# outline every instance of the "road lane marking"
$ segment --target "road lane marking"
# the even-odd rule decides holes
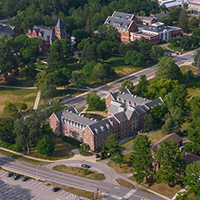
[[[134,194],[131,196],[134,196],[140,198],[144,200],[152,200],[145,197],[139,196]]]
[[[129,192],[123,197],[128,199],[131,195],[134,195],[132,194],[136,192],[137,191],[133,189],[129,191]]]
[[[110,190],[110,188],[94,184],[85,182],[85,181],[78,180],[71,178],[55,174],[51,173],[52,172],[48,172],[38,169],[37,170],[39,172],[40,172],[51,175],[66,179],[81,183],[82,183],[90,185],[95,186],[109,190]],[[10,161],[11,164],[12,162],[12,164],[20,166],[26,168],[33,170],[36,170],[36,169],[31,167],[25,166],[21,164],[20,164]],[[1,160],[5,160],[7,163],[8,161],[2,158],[0,158]]]

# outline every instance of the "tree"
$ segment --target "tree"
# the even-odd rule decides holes
[[[197,75],[200,76],[200,50],[198,50],[194,57],[194,61],[197,68]]]
[[[88,37],[88,35],[84,30],[78,29],[77,30],[73,30],[72,34],[75,38],[76,43],[76,47],[79,43],[81,43],[82,40]]]
[[[181,172],[181,168],[184,168],[186,164],[184,158],[183,158],[179,149],[179,145],[175,143],[172,139],[164,141],[163,141],[160,147],[157,151],[156,156],[156,160],[157,164],[161,167],[157,170],[156,177],[158,180],[168,184],[170,187],[170,183],[175,181],[178,177],[176,174],[179,174],[179,176]]]
[[[152,60],[156,61],[160,60],[158,59],[161,58],[164,54],[164,50],[162,49],[163,48],[158,45],[153,45],[151,49],[151,51],[150,55]]]
[[[99,84],[102,78],[103,79],[107,77],[107,74],[103,64],[99,63],[95,65],[92,72],[93,79],[95,80],[99,79]]]
[[[128,90],[129,90],[132,94],[134,90],[134,86],[133,83],[129,80],[125,79],[122,83],[119,89],[120,90],[126,89],[125,88],[126,86]]]
[[[182,9],[181,7],[173,7],[170,9],[169,16],[172,20],[173,21],[178,21],[179,19],[180,11],[181,13]]]
[[[28,39],[27,35],[23,34],[20,35],[16,37],[15,36],[14,43],[14,48],[15,52],[19,52],[22,47],[23,49],[26,40]]]
[[[18,112],[18,110],[16,106],[15,105],[15,104],[8,102],[10,103],[8,103],[4,106],[3,111],[5,114],[8,114],[12,116],[16,115]]]
[[[177,80],[173,80],[164,78],[160,78],[162,79],[155,80],[150,84],[148,94],[147,93],[148,98],[153,99],[159,98],[159,97],[163,98],[169,93],[178,85],[179,85],[179,81]]]
[[[93,71],[94,66],[98,63],[94,61],[90,62],[85,65],[84,64],[83,71],[84,76],[90,76],[92,71]]]
[[[121,168],[121,164],[123,163],[123,160],[124,162],[122,152],[120,148],[118,148],[118,151],[113,154],[112,155],[110,158],[112,161],[118,163],[120,168]]]
[[[100,99],[100,97],[93,92],[91,94],[90,92],[87,96],[86,101],[88,105],[89,108],[91,109],[98,110],[102,110],[103,107],[104,109],[104,105],[102,105],[103,103]]]
[[[65,68],[67,67],[66,58],[65,58],[63,53],[62,52],[58,53],[60,52],[51,52],[47,60],[48,66],[48,68],[46,69],[48,72],[52,72],[56,70],[63,69],[61,68]]]
[[[131,64],[133,66],[140,66],[142,64],[143,60],[144,59],[142,54],[138,52],[134,51],[127,51],[125,58],[125,64]]]
[[[54,84],[58,86],[65,86],[69,84],[69,79],[71,75],[71,70],[70,70],[66,68],[61,68],[63,69],[56,70],[52,73],[53,79]]]
[[[188,31],[188,18],[187,13],[185,9],[182,9],[180,13],[178,22],[179,26],[180,28],[181,26],[182,31],[187,33]]]
[[[84,45],[81,56],[81,60],[83,64],[89,63],[89,62],[93,61],[97,61],[98,57],[97,50],[97,45],[94,41],[92,44],[88,44]]]
[[[148,82],[146,78],[146,75],[141,75],[140,78],[138,85],[136,86],[138,94],[143,97],[145,96],[147,92],[147,88]]]
[[[0,37],[0,59],[0,73],[5,75],[4,76],[6,79],[7,74],[10,73],[14,72],[18,72],[18,61],[16,55],[15,57],[13,50],[12,52],[13,46],[13,42],[12,37],[8,36],[6,37],[2,34]]]
[[[174,132],[174,123],[172,119],[170,118],[168,118],[165,122],[165,123],[162,127],[162,133],[165,135],[169,134]]]
[[[144,117],[143,130],[144,132],[148,132],[153,130],[155,127],[155,122],[152,114],[150,113],[151,114],[146,114]]]
[[[191,141],[195,143],[200,144],[200,123],[199,125],[200,121],[200,117],[199,116],[194,120],[193,120],[189,127],[188,131],[187,129],[188,135],[188,139]]]
[[[187,37],[182,37],[180,43],[180,48],[184,50],[189,50],[191,47],[191,40]]]
[[[198,28],[194,28],[193,31],[192,36],[194,36],[199,37],[200,35],[200,27],[196,27]]]
[[[139,42],[138,47],[139,45],[140,52],[143,57],[144,60],[146,61],[150,60],[150,55],[151,49],[153,45],[153,43],[150,43],[149,40],[143,37],[139,40]]]
[[[137,135],[134,141],[133,142],[133,167],[134,167],[137,174],[134,174],[134,176],[139,183],[141,183],[142,182],[144,177],[146,177],[146,183],[148,182],[147,179],[152,173],[153,171],[153,165],[152,167],[153,160],[151,151],[152,149],[151,145],[151,141],[149,141],[147,136],[145,135]]]
[[[112,56],[112,52],[109,44],[107,41],[102,41],[102,43],[101,41],[99,45],[98,43],[97,49],[98,57],[102,59],[102,60],[106,60]]]
[[[194,194],[196,198],[194,199],[200,199],[200,189],[199,191],[200,186],[199,177],[200,165],[200,161],[198,161],[191,164],[187,165],[185,172],[186,174],[185,178],[183,180],[183,185],[186,186],[187,186],[186,192],[188,193],[186,194],[190,194],[193,193]]]
[[[83,85],[84,81],[84,78],[82,74],[80,73],[73,72],[72,75],[72,76],[71,80],[73,84],[77,87],[79,93],[79,89],[82,83]]]
[[[21,106],[21,110],[26,110],[28,108],[26,103],[22,103]]]
[[[107,152],[111,154],[112,155],[116,153],[120,148],[119,144],[118,146],[119,141],[116,139],[116,135],[114,134],[110,134],[112,135],[107,136],[107,140],[105,145],[107,149]]]
[[[38,73],[36,77],[36,83],[33,85],[36,86],[38,88],[39,88],[41,84],[45,83],[48,84],[52,84],[53,80],[53,75],[49,73],[48,73],[45,71]]]
[[[35,77],[37,74],[36,67],[34,63],[33,62],[29,62],[31,63],[28,63],[27,67],[25,69],[26,76],[28,76],[32,79],[35,79]]]
[[[36,148],[37,148],[38,153],[45,155],[48,155],[53,153],[55,149],[54,143],[53,142],[49,136],[48,135],[44,135],[42,139],[40,140],[39,141]]]
[[[41,92],[41,98],[42,98],[46,101],[47,99],[52,98],[54,97],[57,91],[56,92],[56,87],[50,84],[44,83],[42,83],[39,87],[39,88]]]
[[[87,154],[90,149],[88,145],[83,143],[82,143],[79,148],[79,152],[84,155],[85,154]]]
[[[179,67],[176,65],[174,59],[170,57],[165,56],[159,61],[157,70],[156,74],[156,78],[158,79],[163,78],[174,80],[178,80],[180,83],[182,80],[182,74]]]
[[[164,101],[169,109],[178,107],[182,109],[180,110],[186,111],[187,107],[186,106],[187,101],[185,100],[190,97],[189,96],[185,85],[179,85],[175,87],[172,91],[172,92],[169,93],[165,96]]]
[[[200,97],[198,96],[194,96],[190,101],[190,109],[191,107],[190,111],[191,109],[190,115],[194,120],[198,119],[196,118],[200,116]]]
[[[188,28],[192,31],[194,30],[192,29],[199,27],[199,19],[197,17],[193,16],[190,18],[189,17],[188,24]]]
[[[5,142],[13,144],[15,143],[15,139],[16,135],[12,132],[14,128],[14,120],[12,119],[3,119],[0,123],[0,140],[3,142]]]
[[[190,37],[191,45],[193,45],[195,47],[199,45],[199,41],[200,41],[199,37],[193,35]]]

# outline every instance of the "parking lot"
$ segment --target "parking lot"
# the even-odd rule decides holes
[[[51,200],[74,200],[81,197],[79,197],[73,194],[60,190],[56,192],[52,192],[52,187],[49,185],[45,185],[44,182],[33,180],[35,179],[30,179],[24,182],[21,181],[22,177],[16,180],[13,180],[13,177],[8,177],[6,176],[7,172],[2,170],[0,170],[0,200]],[[82,199],[80,200],[84,199],[86,198],[80,198]]]

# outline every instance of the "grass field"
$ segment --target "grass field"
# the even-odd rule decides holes
[[[181,72],[184,73],[185,73],[190,70],[194,73],[196,73],[196,69],[193,67],[185,65],[184,65],[180,67]]]
[[[67,167],[64,165],[56,165],[58,166],[54,166],[53,169],[54,170],[62,172],[73,175],[79,176],[85,178],[96,180],[105,180],[105,177],[103,173],[94,173],[93,171],[86,169],[85,169],[78,167]]]
[[[153,143],[157,141],[163,137],[165,136],[160,129],[159,131],[158,131],[155,133],[149,136],[148,137],[152,144]]]
[[[123,179],[116,179],[116,180],[119,184],[120,185],[124,187],[131,188],[129,189],[134,189],[135,187],[133,184]]]
[[[141,67],[134,67],[130,65],[126,65],[124,59],[124,57],[111,57],[111,58],[105,61],[105,63],[107,63],[110,67],[111,65],[111,68],[115,70],[115,72],[119,75],[117,76],[122,77],[130,74],[141,70],[145,68]]]
[[[182,52],[182,49],[178,46],[174,46],[171,44],[169,44],[168,47],[169,48],[175,51]],[[189,52],[187,50],[183,50],[183,53]]]
[[[155,183],[152,185],[150,185],[144,184],[145,180],[142,184],[141,182],[141,185],[160,194],[161,194],[169,198],[172,198],[176,193],[182,189],[180,185],[181,184],[177,184],[173,187],[169,187],[168,184],[162,183]],[[131,179],[129,180],[135,181],[135,178],[133,176],[128,178]]]
[[[16,154],[5,151],[1,149],[0,148],[0,153],[8,157],[9,157],[22,161],[27,162],[31,164],[40,165],[44,165],[49,164],[52,162],[47,162],[39,161],[27,158]]]
[[[70,151],[75,148],[77,148],[77,147],[68,143],[63,141],[62,139],[57,136],[53,134],[49,135],[54,142],[55,147],[55,151],[52,154],[52,156],[48,156],[40,154],[37,152],[36,147],[32,148],[29,156],[35,157],[38,158],[52,160],[67,159],[72,157],[71,153],[69,156]]]
[[[112,161],[110,161],[106,164],[111,167],[118,173],[133,173],[135,171],[133,167],[129,167],[128,164],[121,164],[121,168],[120,169],[119,164]]]
[[[119,145],[123,148],[124,148],[133,143],[134,139],[131,140],[121,145]]]
[[[20,107],[22,103],[26,103],[28,107],[28,109],[31,109],[33,107],[35,99],[36,99],[37,94],[37,90],[19,89],[14,89],[0,88],[0,117],[6,117],[5,113],[4,115],[3,113],[3,109],[6,103],[10,102],[15,104],[19,110],[20,108]]]

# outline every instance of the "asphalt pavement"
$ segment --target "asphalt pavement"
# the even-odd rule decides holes
[[[0,166],[8,170],[11,170],[16,172],[19,173],[43,180],[51,181],[60,183],[61,184],[66,185],[80,189],[87,190],[87,191],[96,192],[98,188],[100,193],[105,195],[105,199],[118,199],[121,197],[126,197],[130,199],[131,200],[161,200],[163,199],[155,195],[139,191],[132,189],[132,190],[118,185],[103,181],[92,180],[60,172],[55,171],[39,165],[34,165],[24,162],[20,161],[1,155],[0,156]]]

